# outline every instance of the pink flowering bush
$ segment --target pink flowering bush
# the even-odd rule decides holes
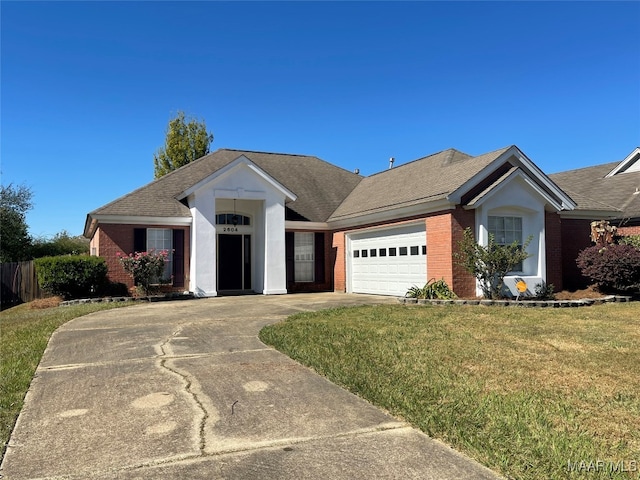
[[[155,283],[168,283],[162,279],[166,262],[170,253],[166,250],[156,251],[152,250],[148,252],[136,252],[128,255],[117,253],[118,258],[125,271],[132,276],[135,286],[140,289],[145,296],[151,294],[151,285]]]

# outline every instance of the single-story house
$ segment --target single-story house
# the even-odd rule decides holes
[[[219,149],[87,214],[84,235],[91,240],[91,254],[105,257],[111,280],[132,285],[116,254],[166,249],[172,252],[167,268],[174,289],[187,290],[198,296],[215,296],[227,293],[250,292],[274,294],[303,291],[335,291],[403,296],[412,285],[422,285],[432,278],[445,280],[459,296],[475,296],[479,291],[474,278],[456,263],[453,256],[465,228],[472,228],[477,241],[485,245],[491,232],[500,244],[532,238],[527,251],[532,255],[507,277],[507,285],[515,292],[514,283],[521,278],[532,286],[544,281],[561,290],[576,259],[571,246],[584,236],[588,245],[590,221],[602,218],[621,219],[629,212],[640,212],[638,196],[630,197],[633,208],[608,194],[624,182],[625,188],[640,174],[639,149],[621,163],[547,176],[515,145],[474,157],[451,148],[367,177],[343,169],[313,156]],[[592,195],[596,184],[602,193]]]

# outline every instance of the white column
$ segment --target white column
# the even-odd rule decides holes
[[[263,294],[286,294],[286,261],[285,238],[285,215],[284,198],[280,198],[273,195],[269,195],[264,204],[265,251],[264,264],[264,285]]]
[[[216,251],[215,202],[214,190],[204,190],[197,193],[192,204],[191,211],[193,219],[193,230],[191,240],[190,285],[190,290],[197,296],[204,297],[217,296],[217,282],[216,274],[217,268]]]

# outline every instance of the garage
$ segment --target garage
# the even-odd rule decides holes
[[[408,289],[415,285],[422,286],[427,282],[426,237],[425,223],[421,223],[390,229],[380,229],[349,235],[348,270],[350,274],[349,285],[350,292],[400,296],[404,296]]]

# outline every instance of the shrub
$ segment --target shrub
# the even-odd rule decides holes
[[[410,298],[427,299],[450,299],[457,298],[456,294],[451,290],[445,280],[443,279],[436,281],[434,279],[430,279],[423,287],[414,286],[407,292],[405,296]]]
[[[52,294],[61,296],[67,300],[77,298],[89,297],[95,295],[107,282],[107,266],[103,258],[92,256],[58,256],[56,257],[45,257],[34,260],[39,284],[44,289]]]
[[[456,261],[477,279],[483,291],[483,295],[487,298],[496,299],[501,298],[504,285],[504,277],[518,265],[531,255],[525,251],[533,237],[529,236],[522,246],[517,242],[507,245],[496,244],[494,236],[490,234],[488,238],[488,245],[484,246],[477,243],[470,228],[466,228],[463,233],[463,237],[459,245],[460,250],[454,254]]]
[[[124,269],[128,274],[132,276],[135,285],[141,290],[144,295],[149,295],[151,292],[151,285],[155,283],[168,283],[162,277],[168,256],[168,251],[164,250],[156,252],[152,250],[148,252],[137,252],[127,255],[117,253],[118,258]]]
[[[595,246],[589,247],[580,252],[576,261],[583,275],[591,279],[601,291],[613,293],[621,292],[628,293],[640,291],[640,250],[630,245],[611,244],[605,247]]]
[[[630,235],[628,236],[620,237],[619,242],[621,244],[634,246],[636,248],[640,249],[640,235]]]
[[[544,281],[535,285],[535,298],[539,300],[554,300],[555,296],[554,292],[555,288],[553,284],[548,284]]]

